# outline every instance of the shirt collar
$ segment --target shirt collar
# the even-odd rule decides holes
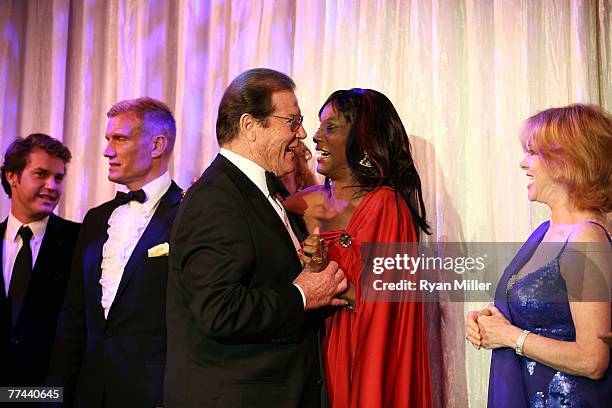
[[[266,197],[270,195],[269,192],[266,181],[265,170],[256,163],[236,153],[221,147],[220,153],[246,175],[262,192]]]
[[[21,222],[13,215],[11,210],[9,214],[7,222],[7,227],[5,235],[7,238],[14,242],[16,240],[19,229],[24,225],[29,226],[32,231],[33,235],[35,239],[39,239],[43,237],[49,220],[49,215],[44,218],[40,220],[25,224]]]
[[[146,197],[146,201],[142,204],[132,200],[128,205],[140,205],[145,211],[153,208],[167,191],[171,185],[172,181],[168,171],[165,172],[165,173],[143,186],[142,189],[145,193]],[[116,190],[127,192],[130,191],[125,186],[121,185]]]

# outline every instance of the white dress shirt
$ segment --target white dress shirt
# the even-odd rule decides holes
[[[301,248],[300,242],[291,227],[289,221],[288,216],[285,209],[277,198],[271,196],[267,186],[265,172],[266,170],[254,162],[234,152],[221,148],[219,153],[226,158],[248,177],[262,192],[269,202],[285,226],[288,233],[295,247],[296,251]],[[307,304],[303,290],[297,285],[295,285],[300,291],[304,305]]]
[[[4,237],[3,242],[2,254],[3,258],[3,275],[5,286],[5,293],[7,297],[9,291],[12,272],[17,255],[23,244],[23,240],[18,234],[19,229],[23,226],[29,226],[33,234],[30,242],[30,246],[32,253],[32,266],[34,267],[46,229],[49,220],[49,216],[45,217],[44,219],[27,224],[22,223],[13,216],[12,211],[8,217],[7,226]]]
[[[104,310],[104,316],[107,318],[123,274],[124,269],[133,251],[158,207],[161,198],[168,190],[171,184],[170,174],[166,173],[142,187],[146,195],[146,199],[144,203],[133,201],[117,207],[112,213],[108,221],[108,238],[103,247],[103,254],[101,266],[102,271],[100,281],[102,288],[102,296],[101,303]]]
[[[265,172],[267,171],[252,161],[243,157],[238,154],[223,148],[221,148],[220,153],[242,171],[262,192],[267,198],[270,203],[285,226],[293,242],[296,251],[301,247],[300,243],[290,225],[287,213],[281,202],[270,194],[267,186]]]

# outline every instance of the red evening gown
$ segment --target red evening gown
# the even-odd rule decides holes
[[[416,242],[416,235],[409,209],[400,197],[396,197],[393,190],[387,187],[380,187],[367,194],[357,208],[350,221],[346,231],[330,231],[321,234],[328,244],[330,259],[338,263],[357,290],[356,302],[354,311],[340,310],[326,320],[326,331],[323,341],[323,346],[330,404],[332,408],[381,407],[432,407],[431,384],[423,308],[423,304],[414,302],[365,302],[360,299],[360,262],[361,242]],[[350,246],[347,247],[346,233],[350,235]]]

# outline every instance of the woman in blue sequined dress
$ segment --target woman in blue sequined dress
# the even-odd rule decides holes
[[[526,154],[520,165],[529,178],[528,199],[546,204],[551,210],[550,220],[539,226],[519,251],[500,279],[495,297],[495,305],[477,312],[470,312],[466,323],[467,339],[476,348],[493,349],[489,383],[488,407],[612,407],[612,370],[610,366],[610,348],[597,335],[611,331],[610,281],[612,268],[611,239],[605,216],[612,210],[612,117],[596,107],[578,104],[543,111],[529,118],[523,126],[521,141]]]

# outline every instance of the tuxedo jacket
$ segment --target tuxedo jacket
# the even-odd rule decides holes
[[[165,301],[168,265],[168,256],[148,257],[148,249],[168,241],[171,228],[181,197],[181,189],[174,182],[163,196],[154,214],[132,253],[125,267],[117,292],[106,319],[101,302],[102,291],[100,283],[103,246],[107,239],[108,219],[119,204],[116,199],[90,210],[85,216],[75,252],[66,298],[60,316],[47,385],[64,386],[64,400],[70,405],[86,407],[151,407],[161,405],[164,368],[166,351]]]
[[[260,189],[226,158],[219,155],[199,180],[188,192],[179,210],[172,232],[167,306],[168,352],[164,392],[165,407],[316,407],[320,405],[322,383],[317,341],[318,319],[305,312],[300,292],[292,283],[302,268],[291,239],[282,221]]]
[[[0,272],[1,291],[0,302],[0,386],[16,385],[43,386],[54,337],[57,319],[63,301],[70,272],[70,261],[79,231],[80,225],[51,214],[45,232],[33,269],[22,308],[17,322],[13,326],[9,304],[6,294],[6,287],[10,282],[4,282],[3,276]],[[7,225],[6,220],[0,224],[0,240],[4,237]],[[0,250],[0,269],[3,265],[2,250]]]

